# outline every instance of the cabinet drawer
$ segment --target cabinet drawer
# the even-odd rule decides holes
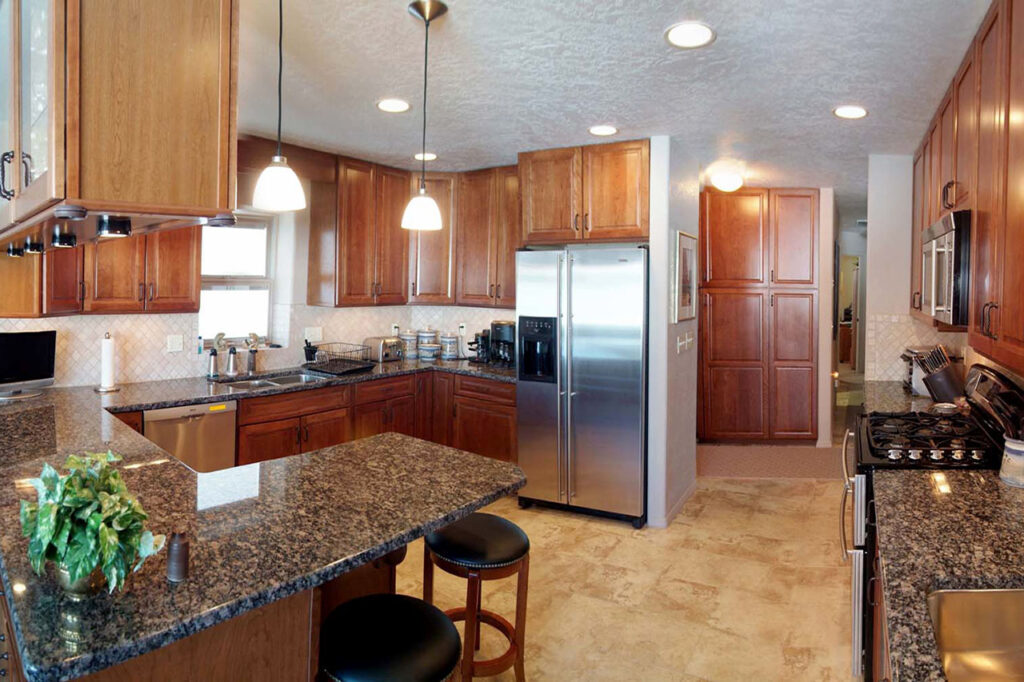
[[[351,388],[347,386],[323,388],[269,396],[244,399],[239,402],[238,417],[240,425],[297,417],[307,414],[335,409],[348,406],[351,401]]]
[[[414,394],[415,375],[409,375],[360,383],[355,386],[355,404],[361,404],[375,402],[401,396]]]
[[[515,405],[516,399],[516,385],[487,379],[457,375],[455,379],[454,391],[456,395],[480,399],[510,405]]]

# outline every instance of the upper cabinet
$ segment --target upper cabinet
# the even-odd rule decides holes
[[[186,0],[170,3],[134,3],[129,11],[117,0],[3,0],[0,4],[0,44],[11,49],[0,65],[0,142],[4,163],[4,197],[0,206],[0,230],[60,201],[89,209],[205,216],[234,208],[238,1],[234,0]]]
[[[707,189],[701,195],[702,283],[708,286],[719,287],[763,285],[767,282],[766,263],[768,259],[769,238],[768,225],[768,189],[745,188],[729,193]]]
[[[928,193],[926,183],[926,172],[928,160],[922,147],[914,157],[913,166],[913,194],[911,235],[912,239],[911,260],[911,290],[910,307],[912,314],[923,316],[922,309],[922,279],[921,275],[922,259],[922,231],[925,226],[927,210]]]
[[[409,172],[378,166],[375,170],[376,225],[375,272],[376,278],[375,303],[379,305],[402,304],[407,303],[408,244],[410,231],[401,228],[402,215],[411,197],[411,176]]]
[[[522,198],[522,234],[524,243],[564,243],[579,240],[614,240],[645,239],[649,234],[649,140],[638,140],[610,144],[523,153],[519,154],[519,173]]]
[[[791,285],[799,287],[815,287],[817,280],[818,246],[817,242],[818,228],[818,189],[771,189],[769,193],[769,204],[771,208],[770,235],[770,280],[773,285]]]
[[[458,175],[451,173],[433,173],[426,176],[427,194],[435,199],[441,212],[442,226],[441,231],[409,231],[409,303],[438,305],[453,304],[455,300],[456,215]],[[413,174],[411,192],[418,189],[419,175]]]
[[[519,243],[520,215],[519,175],[515,166],[474,171],[459,174],[459,214],[457,304],[510,308],[515,308],[515,253]]]
[[[954,152],[953,190],[947,195],[954,208],[965,207],[969,205],[974,184],[977,162],[977,78],[973,50],[969,50],[966,58],[960,68],[953,84],[953,106],[955,111]]]

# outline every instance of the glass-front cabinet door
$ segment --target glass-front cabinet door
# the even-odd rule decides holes
[[[0,181],[0,231],[13,223],[13,207],[14,191],[18,181],[15,160],[15,139],[14,116],[15,106],[14,87],[17,76],[14,72],[15,56],[17,47],[14,40],[14,3],[18,0],[0,0]]]
[[[57,121],[58,108],[63,109],[64,16],[63,3],[56,0],[20,0],[18,19],[20,66],[18,77],[18,128],[20,182],[15,203],[16,217],[21,219],[63,196],[63,120]]]

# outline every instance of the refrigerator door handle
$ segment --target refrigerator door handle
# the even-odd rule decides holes
[[[573,471],[574,447],[574,430],[575,422],[573,414],[573,399],[575,395],[573,388],[572,345],[572,264],[574,260],[572,254],[566,254],[565,277],[559,281],[564,282],[566,307],[563,311],[566,320],[565,327],[566,332],[564,344],[564,353],[566,368],[567,387],[566,412],[566,450],[565,454],[566,470],[566,504],[571,504],[575,495]]]

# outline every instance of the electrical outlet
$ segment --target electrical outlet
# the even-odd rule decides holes
[[[458,328],[458,332],[460,336],[466,336],[467,328],[467,324],[463,322],[464,323],[459,323]]]
[[[391,335],[394,337],[398,336],[400,327],[398,323],[393,323],[391,326]]]
[[[322,341],[322,327],[305,327],[303,330],[303,338],[313,343]]]
[[[167,352],[179,352],[183,351],[183,336],[179,334],[177,335],[167,335],[166,340],[166,348]]]

